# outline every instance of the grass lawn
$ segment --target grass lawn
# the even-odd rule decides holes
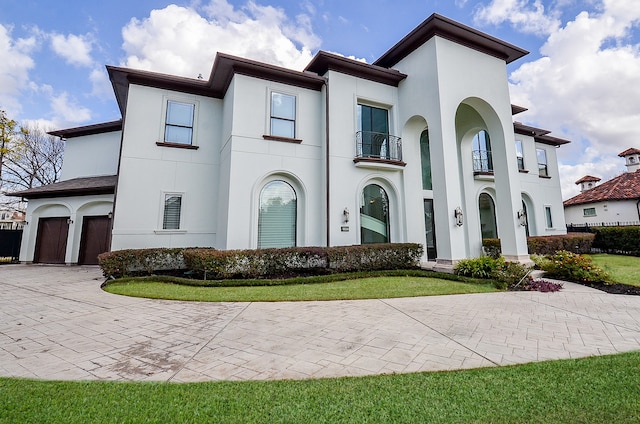
[[[593,260],[594,263],[602,268],[609,273],[615,282],[629,285],[640,286],[640,257],[605,254],[595,254],[589,255]]]
[[[110,284],[104,289],[111,293],[139,297],[181,300],[223,302],[228,301],[248,302],[253,301],[286,301],[333,300],[388,298],[492,292],[497,291],[489,281],[485,284],[453,281],[436,278],[413,276],[380,277],[353,279],[326,283],[241,287],[197,287],[150,281],[132,280],[128,282]]]
[[[471,422],[478,423],[605,423],[640,422],[640,351],[618,355],[528,364],[516,366],[463,371],[295,381],[188,383],[55,382],[0,378],[0,393],[2,400],[0,423],[187,423],[205,422],[228,423],[414,423],[422,422],[439,423]]]

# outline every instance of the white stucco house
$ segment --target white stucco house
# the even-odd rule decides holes
[[[617,155],[625,159],[626,172],[600,184],[601,178],[587,175],[575,182],[580,185],[581,193],[563,202],[566,225],[584,226],[613,225],[640,225],[640,149],[634,148],[629,148]]]
[[[424,258],[447,270],[459,259],[480,256],[483,237],[500,237],[503,255],[510,260],[528,261],[526,235],[553,235],[566,233],[555,149],[568,141],[550,136],[548,131],[513,122],[513,115],[526,110],[510,103],[506,65],[528,53],[522,49],[434,13],[371,65],[322,51],[300,72],[221,53],[217,54],[209,79],[201,80],[111,66],[107,68],[123,120],[52,132],[67,140],[62,182],[14,194],[29,199],[21,260],[27,262],[91,263],[99,249],[200,246],[224,249],[249,249],[279,246],[329,246],[379,242],[417,242],[426,246]]]

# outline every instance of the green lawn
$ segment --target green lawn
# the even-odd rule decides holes
[[[230,301],[248,302],[253,301],[286,301],[331,300],[387,298],[492,292],[497,291],[490,282],[484,284],[476,283],[467,283],[436,278],[413,276],[379,277],[354,279],[324,283],[242,287],[197,287],[159,282],[134,280],[129,282],[110,284],[104,289],[111,293],[131,296],[164,299],[221,302]]]
[[[609,273],[615,282],[629,285],[640,286],[640,257],[605,254],[595,254],[593,255],[589,255],[593,260],[594,263],[602,268]]]
[[[640,422],[640,351],[617,355],[463,371],[295,381],[189,383],[52,382],[2,378],[0,382],[0,423],[194,423],[205,422],[228,423],[435,423],[621,423]]]

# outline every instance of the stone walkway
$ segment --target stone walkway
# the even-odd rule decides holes
[[[0,270],[0,376],[64,380],[154,380],[180,382],[223,380],[297,379],[459,369],[608,354],[640,349],[640,296],[612,295],[570,283],[559,293],[516,292],[355,301],[252,303],[199,303],[129,298],[105,293],[99,288],[103,278],[98,267],[80,267],[25,265],[1,265]]]

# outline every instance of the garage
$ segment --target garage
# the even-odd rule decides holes
[[[83,220],[78,263],[85,265],[94,265],[98,264],[97,256],[101,253],[105,252],[109,250],[109,238],[111,227],[111,219],[107,215],[103,216],[85,216]]]
[[[40,263],[65,264],[65,258],[69,228],[69,217],[49,217],[38,219],[38,225],[34,258],[34,262]]]

